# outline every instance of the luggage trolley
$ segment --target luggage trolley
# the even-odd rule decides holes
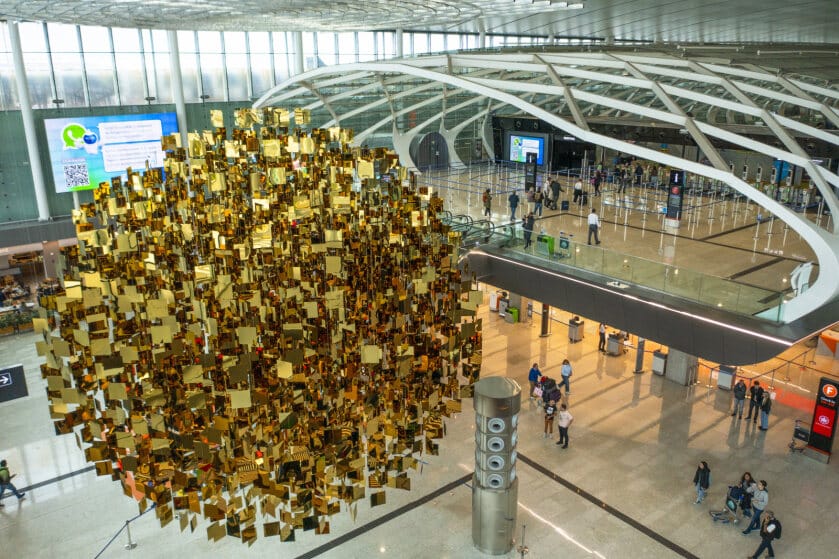
[[[792,439],[788,446],[791,453],[800,452],[802,454],[809,444],[810,435],[810,431],[806,426],[805,420],[797,419],[795,421],[794,431]]]
[[[719,510],[710,510],[709,514],[714,522],[720,522],[724,524],[732,523],[736,525],[739,521],[737,514],[738,507],[742,507],[743,494],[742,490],[736,486],[729,486],[728,489],[723,509]]]

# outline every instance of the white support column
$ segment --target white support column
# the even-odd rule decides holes
[[[486,29],[484,19],[480,17],[476,19],[476,23],[479,33],[479,41],[478,46],[482,49],[486,48]]]
[[[303,51],[303,47],[302,32],[298,31],[292,32],[295,52],[295,66],[294,70],[296,75],[303,73],[305,69]]]
[[[17,21],[7,21],[7,26],[9,33],[15,71],[15,75],[20,103],[26,143],[38,211],[39,221],[46,221],[50,219],[50,214],[40,157],[37,142],[35,123],[24,64],[20,40],[20,35]]]
[[[394,121],[393,128],[393,140],[394,149],[399,157],[400,164],[410,170],[417,170],[415,163],[410,155],[410,146],[413,139],[417,134],[416,129],[411,130],[403,134],[398,131]]]
[[[395,37],[396,55],[399,59],[404,57],[403,46],[403,28],[397,28],[395,33]]]
[[[171,85],[175,105],[179,131],[181,136],[181,144],[186,150],[187,146],[187,126],[185,102],[179,51],[179,47],[176,30],[168,30],[167,35],[170,51],[170,63]]]
[[[444,139],[447,145],[447,150],[449,157],[449,162],[450,167],[465,167],[465,164],[455,150],[455,141],[458,134],[459,130],[449,130],[444,128],[441,121],[439,132]]]

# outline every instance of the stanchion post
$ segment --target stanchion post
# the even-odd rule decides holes
[[[521,544],[516,548],[519,553],[521,559],[523,559],[529,553],[529,549],[525,544],[525,535],[526,525],[523,523],[522,528]]]
[[[128,537],[128,542],[125,546],[126,551],[127,550],[132,550],[137,547],[137,543],[132,541],[130,529],[130,522],[126,520],[125,525],[126,523],[126,529]]]

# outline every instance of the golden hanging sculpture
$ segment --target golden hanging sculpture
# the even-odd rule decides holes
[[[79,245],[65,249],[61,292],[42,299],[42,318],[35,321],[45,338],[38,345],[57,433],[73,433],[98,473],[120,481],[125,494],[138,500],[142,512],[153,502],[162,527],[178,512],[181,530],[196,529],[199,517],[208,519],[207,537],[216,540],[227,534],[252,543],[261,520],[263,534],[293,541],[295,529],[329,532],[328,517],[344,509],[355,518],[357,501],[369,496],[372,506],[385,503],[384,488],[410,489],[408,470],[416,468],[418,455],[438,452],[435,440],[445,433],[443,417],[460,410],[460,397],[479,376],[481,324],[474,315],[481,296],[455,266],[458,239],[436,217],[443,207],[439,198],[422,199],[391,151],[350,148],[351,132],[337,129],[289,132],[289,111],[242,109],[235,114],[239,127],[228,137],[219,112],[211,115],[215,130],[189,135],[188,150],[181,147],[178,135],[162,139],[167,155],[164,170],[128,171],[126,183],[117,178],[95,190],[93,202],[74,214]]]

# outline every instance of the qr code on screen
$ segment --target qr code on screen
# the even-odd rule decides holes
[[[85,160],[80,160],[63,164],[63,169],[66,186],[71,189],[82,186],[88,186],[90,183],[90,179],[87,164]]]

